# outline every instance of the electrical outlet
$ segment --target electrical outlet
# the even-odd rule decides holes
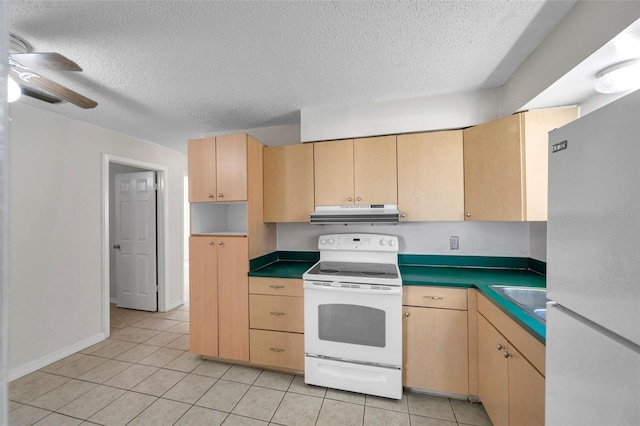
[[[451,236],[450,239],[450,249],[453,250],[459,250],[459,237],[457,236]]]

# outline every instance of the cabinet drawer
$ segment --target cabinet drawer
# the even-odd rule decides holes
[[[304,317],[303,313],[304,309],[303,298],[299,297],[249,294],[250,314],[250,328],[304,333]]]
[[[262,277],[249,277],[249,292],[253,294],[264,294],[277,295],[294,296],[303,297],[303,284],[302,280],[298,279],[266,278]]]
[[[403,286],[403,305],[439,308],[462,310],[467,310],[467,290],[460,288],[433,287],[423,286]]]
[[[304,334],[280,332],[261,330],[250,330],[250,362],[253,364],[278,367],[287,369],[300,371],[304,370]]]

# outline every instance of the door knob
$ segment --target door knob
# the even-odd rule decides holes
[[[116,244],[112,246],[114,247],[112,248],[120,250],[121,247],[120,244]]]

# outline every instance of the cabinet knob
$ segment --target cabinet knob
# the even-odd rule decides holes
[[[409,317],[410,316],[410,312],[406,312],[405,315],[405,317]]]
[[[510,352],[505,351],[503,354],[504,358],[507,358],[512,357],[512,354],[508,353]]]
[[[357,201],[361,201],[361,197],[357,197]]]
[[[349,196],[348,201],[353,201],[353,199],[354,198],[350,197]]]
[[[404,214],[401,214],[401,216],[403,219],[406,218],[406,213],[402,213]]]
[[[213,241],[209,241],[209,245],[211,246],[215,243]]]
[[[218,193],[218,198],[224,198],[223,194],[222,193]]]
[[[497,344],[497,350],[502,350],[507,348],[505,347],[501,344]]]
[[[466,212],[466,217],[471,217],[471,213],[469,211],[467,214]]]
[[[208,196],[209,199],[213,199],[214,198],[213,194],[209,193]]]
[[[219,241],[218,244],[219,246],[223,246],[224,245],[223,241]]]

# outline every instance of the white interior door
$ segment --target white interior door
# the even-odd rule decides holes
[[[116,303],[118,307],[150,311],[157,311],[156,224],[156,205],[155,172],[145,172],[118,174],[115,175],[116,231],[116,241],[114,246],[116,267]]]

